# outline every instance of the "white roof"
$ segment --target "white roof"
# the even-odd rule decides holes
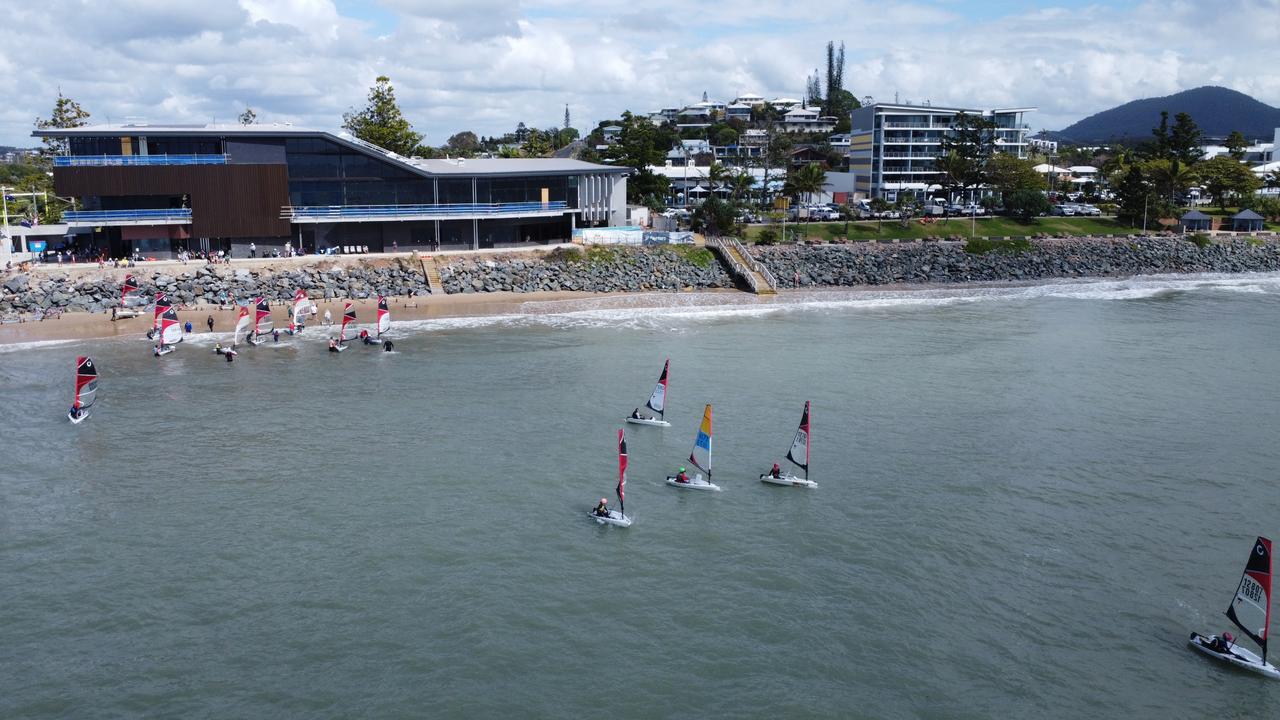
[[[1033,168],[1036,172],[1043,173],[1055,173],[1070,174],[1068,169],[1047,164],[1039,164]]]
[[[1275,161],[1253,167],[1252,172],[1259,173],[1274,172],[1280,170],[1280,160]]]
[[[728,105],[726,109],[733,110],[751,110],[751,105],[735,102],[735,103]]]
[[[818,116],[818,112],[814,110],[806,108],[796,108],[787,112],[784,116],[784,118],[798,118],[802,117],[809,118],[815,118]]]
[[[738,96],[735,100],[735,102],[740,102],[748,100],[753,101],[759,100],[763,100],[762,96],[751,93],[745,93]]]
[[[1074,174],[1084,174],[1097,173],[1099,168],[1087,165],[1079,165],[1077,166],[1071,166],[1067,169]]]
[[[785,104],[799,105],[801,100],[790,98],[783,98],[779,97],[769,101],[771,104],[778,105],[787,105]]]

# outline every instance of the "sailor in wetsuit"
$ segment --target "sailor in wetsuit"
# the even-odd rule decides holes
[[[641,419],[638,408],[636,408],[633,412],[630,417],[633,419]]]
[[[1207,645],[1210,649],[1223,654],[1231,654],[1231,646],[1234,641],[1234,636],[1229,632],[1225,632],[1220,636],[1214,636]]]
[[[394,346],[393,342],[389,340],[383,341],[383,348],[385,352],[390,352],[393,350]]]
[[[610,517],[610,512],[607,506],[607,499],[602,497],[599,503],[594,510],[593,514],[598,517]]]
[[[688,483],[689,481],[686,471],[685,467],[680,467],[678,473],[675,477],[675,480],[680,483]]]
[[[771,470],[769,471],[768,476],[774,478],[781,478],[781,472],[779,464],[775,462],[772,466]]]
[[[336,343],[331,337],[328,342],[328,348],[330,352],[339,352]]]
[[[69,418],[75,419],[80,416],[81,412],[78,401],[71,406],[69,413]]]

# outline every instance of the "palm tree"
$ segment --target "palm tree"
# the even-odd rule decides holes
[[[735,202],[740,201],[742,197],[750,195],[755,183],[754,178],[749,171],[743,169],[733,175],[729,182],[731,189],[731,196]]]
[[[728,169],[721,163],[713,162],[708,169],[708,177],[710,188],[713,194],[718,189],[723,187],[730,174]]]
[[[1167,161],[1156,161],[1152,163],[1151,176],[1158,187],[1167,193],[1168,199],[1174,203],[1178,194],[1186,190],[1197,181],[1196,172],[1190,167],[1180,163],[1177,159]]]
[[[811,163],[792,173],[790,180],[790,185],[795,193],[805,195],[807,201],[811,201],[813,194],[821,192],[826,183],[826,171],[819,163]]]

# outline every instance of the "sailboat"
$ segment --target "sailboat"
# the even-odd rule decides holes
[[[125,277],[122,283],[121,292],[120,306],[115,315],[116,319],[125,319],[135,317],[140,314],[137,309],[130,307],[130,302],[138,303],[141,302],[137,295],[132,295],[138,291],[138,286],[132,274]]]
[[[264,335],[270,335],[274,327],[269,306],[265,297],[258,297],[255,301],[255,309],[253,333],[248,338],[248,342],[252,345],[256,346],[265,342]]]
[[[797,477],[788,472],[780,471],[776,477],[771,472],[760,475],[760,480],[767,483],[785,486],[813,488],[817,487],[817,483],[808,479],[810,450],[810,402],[806,401],[802,417],[791,446],[786,456],[786,460],[800,469],[804,473],[803,477]]]
[[[161,319],[163,315],[171,306],[164,292],[158,292],[155,299],[153,322],[153,327],[147,335],[148,339],[158,339],[161,326]]]
[[[600,515],[593,511],[588,515],[600,524],[609,524],[624,527],[630,527],[633,519],[625,515],[625,496],[626,474],[628,463],[628,452],[623,430],[619,429],[618,434],[619,479],[615,489],[619,502],[619,510],[608,509],[608,515]]]
[[[176,349],[176,345],[183,341],[182,328],[175,309],[170,306],[165,310],[160,319],[160,330],[157,340],[158,344],[154,347],[154,355],[158,357],[171,353]]]
[[[299,289],[295,291],[289,326],[286,331],[290,335],[297,334],[305,328],[305,321],[307,316],[311,314],[311,304],[306,294],[305,290]]]
[[[1224,638],[1203,636],[1194,632],[1190,634],[1189,645],[1200,652],[1233,665],[1271,678],[1280,679],[1280,671],[1267,662],[1267,640],[1269,625],[1271,582],[1271,540],[1260,535],[1255,542],[1234,597],[1225,614],[1241,631],[1261,648],[1261,656]]]
[[[340,334],[336,344],[331,341],[330,348],[331,351],[341,352],[347,348],[345,332],[347,325],[356,321],[356,314],[352,303],[346,302],[344,306],[344,313],[340,329]]]
[[[667,477],[667,484],[684,489],[721,491],[720,487],[711,482],[712,415],[712,405],[706,404],[704,414],[688,461],[699,469],[706,473],[706,479],[700,474],[682,481],[675,475]]]
[[[235,347],[246,340],[249,336],[252,328],[253,320],[247,307],[241,306],[239,312],[233,335],[232,345],[229,351],[234,352]]]
[[[383,334],[389,331],[391,322],[391,317],[385,296],[379,295],[377,302],[377,319],[376,323],[377,329],[377,338],[381,338]]]
[[[669,427],[670,423],[664,419],[664,414],[668,385],[669,359],[665,363],[659,379],[650,397],[644,406],[658,415],[651,417],[646,417],[641,415],[638,409],[626,418],[626,422],[634,424]]]
[[[73,406],[68,412],[68,419],[74,424],[79,424],[90,417],[90,408],[95,404],[98,379],[97,369],[91,358],[81,355],[77,360]]]

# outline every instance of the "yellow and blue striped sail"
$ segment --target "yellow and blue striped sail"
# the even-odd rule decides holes
[[[712,407],[709,403],[705,408],[703,418],[689,459],[692,464],[710,476],[712,437]]]

